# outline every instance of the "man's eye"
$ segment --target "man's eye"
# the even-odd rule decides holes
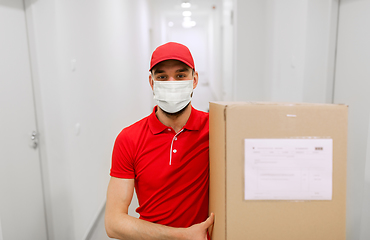
[[[162,80],[166,78],[165,76],[157,76],[157,80],[158,79]]]
[[[179,73],[178,78],[182,78],[186,77],[186,75],[180,74]]]

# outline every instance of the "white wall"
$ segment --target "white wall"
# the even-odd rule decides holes
[[[3,240],[3,237],[1,225],[1,217],[0,219],[0,240]]]
[[[339,4],[339,0],[308,0],[307,4],[306,45],[304,49],[306,56],[305,54],[303,89],[303,101],[308,102],[331,103],[333,100],[333,90],[335,67],[335,56],[337,36],[338,12]]]
[[[234,0],[222,0],[222,8],[221,19],[222,17],[221,26],[221,69],[222,69],[220,82],[222,86],[221,100],[226,101],[231,101],[235,99],[234,88],[234,83],[235,81],[234,76],[235,66],[234,62],[235,52],[234,45],[235,36],[234,25],[235,21],[234,12]]]
[[[236,1],[236,57],[235,100],[257,101],[330,102],[331,100],[335,53],[336,22],[337,6],[335,0],[284,0],[280,1],[264,0],[250,0],[246,1]]]
[[[240,0],[235,2],[234,10],[235,8],[235,29],[236,33],[235,38],[235,65],[235,73],[234,77],[235,83],[234,100],[248,101],[251,100],[264,100],[264,75],[266,48],[266,40],[267,8],[267,4],[266,0],[250,0],[244,1]]]
[[[266,74],[265,88],[269,90],[266,97],[270,97],[272,101],[290,101],[301,102],[303,99],[303,86],[305,66],[306,54],[305,50],[307,34],[307,22],[308,14],[307,7],[308,1],[302,0],[286,0],[284,1],[278,1],[268,2],[268,28],[267,45],[266,61],[269,62],[264,70]]]
[[[31,59],[36,91],[36,101],[40,135],[40,144],[45,182],[46,204],[50,239],[83,239],[104,204],[109,174],[112,147],[116,136],[122,128],[151,113],[151,93],[148,81],[149,43],[149,22],[147,0],[127,1],[117,0],[113,1],[95,0],[91,1],[39,0],[26,0],[28,21],[31,39]]]
[[[222,72],[222,32],[221,28],[222,24],[222,13],[223,5],[222,1],[215,0],[210,4],[209,19],[209,37],[210,37],[208,49],[209,53],[207,57],[209,61],[208,70],[210,79],[209,84],[210,82],[210,88],[214,96],[214,99],[209,99],[213,101],[219,100],[218,101],[222,100],[223,96]]]
[[[344,103],[349,105],[348,149],[347,179],[347,239],[370,239],[369,232],[364,229],[361,230],[361,217],[365,220],[370,218],[370,216],[363,216],[370,200],[364,201],[364,183],[365,175],[367,147],[369,139],[368,134],[370,110],[370,96],[369,92],[370,86],[370,70],[369,66],[370,58],[370,30],[369,26],[370,18],[370,1],[341,0],[340,5],[339,19],[338,38],[337,61],[336,65],[335,94],[334,99],[335,103]],[[362,230],[364,235],[359,236]],[[367,224],[366,229],[370,228]]]
[[[362,214],[361,219],[360,234],[360,238],[361,240],[365,240],[370,238],[370,204],[369,205],[370,199],[370,123],[369,121],[368,129],[367,142],[365,170],[364,185],[363,191],[362,210],[361,209]]]

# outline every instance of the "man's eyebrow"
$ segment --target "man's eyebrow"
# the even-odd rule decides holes
[[[162,73],[166,71],[159,69],[158,70],[154,70],[154,72],[152,73],[157,74]]]
[[[176,72],[184,72],[191,71],[187,68],[184,68],[176,70]]]
[[[188,68],[184,68],[186,67],[176,70],[176,72],[187,72],[191,70]],[[159,69],[155,70],[153,72],[154,75],[162,73],[163,73],[166,71]]]

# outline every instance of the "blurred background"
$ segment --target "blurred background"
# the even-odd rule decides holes
[[[121,129],[150,114],[154,105],[148,79],[151,52],[159,45],[169,41],[175,41],[187,45],[193,54],[196,69],[199,73],[199,86],[194,90],[193,107],[207,111],[209,101],[259,101],[349,104],[347,187],[347,240],[370,239],[370,89],[370,0],[134,0],[0,0],[0,240],[23,239],[75,240],[106,239],[103,224],[106,190],[109,179],[111,153],[115,138]],[[135,198],[129,213],[135,216]]]

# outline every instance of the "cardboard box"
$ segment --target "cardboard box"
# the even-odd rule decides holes
[[[210,212],[215,212],[215,223],[212,236],[212,240],[327,240],[331,239],[340,240],[346,238],[346,168],[347,146],[347,115],[348,107],[344,105],[325,104],[283,103],[264,103],[210,102]],[[249,138],[267,139],[314,138],[333,138],[332,200],[244,200],[244,140]]]

